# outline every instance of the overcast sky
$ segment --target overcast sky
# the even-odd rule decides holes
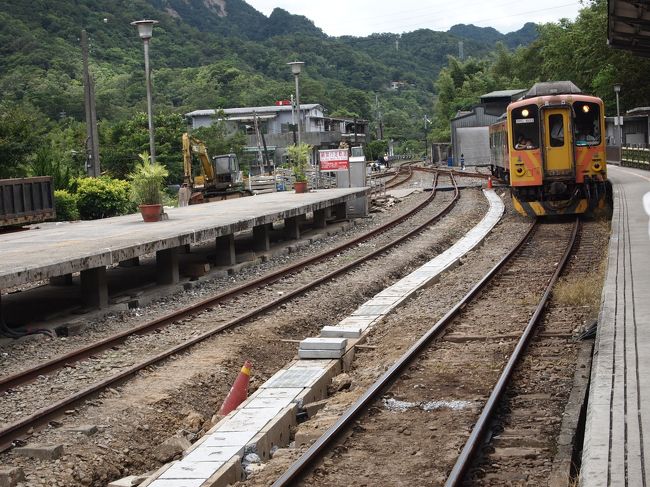
[[[383,32],[402,33],[424,28],[439,31],[446,31],[452,26],[459,23],[472,24],[483,27],[491,26],[504,33],[518,30],[527,22],[542,23],[556,21],[562,18],[575,19],[581,5],[579,1],[559,0],[548,0],[544,2],[529,0],[446,0],[305,0],[245,0],[253,7],[268,16],[274,8],[279,7],[293,14],[306,16],[327,34],[333,36],[347,35],[366,36],[370,34]]]

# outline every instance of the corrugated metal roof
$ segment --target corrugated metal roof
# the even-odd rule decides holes
[[[649,57],[650,53],[650,14],[646,1],[639,2],[631,0],[608,0],[608,44],[615,48],[627,50],[639,55]]]
[[[629,115],[645,115],[650,114],[650,107],[634,107],[636,108],[631,109],[626,112]]]
[[[500,116],[496,116],[485,113],[485,108],[482,106],[474,107],[473,111],[462,115],[451,120],[451,125],[452,129],[463,127],[474,127],[489,126],[500,118]]]
[[[488,98],[497,98],[512,97],[519,94],[524,93],[527,89],[515,89],[511,90],[504,90],[494,91],[480,96],[481,99]]]
[[[259,114],[266,113],[276,113],[286,111],[291,111],[291,105],[274,105],[270,106],[248,107],[229,108],[223,110],[226,115],[234,115],[251,114],[254,112]],[[212,116],[216,114],[217,110],[211,109],[204,109],[202,110],[196,110],[185,114],[186,117],[208,116]],[[319,107],[323,108],[323,106],[319,104],[300,104],[300,110],[310,110]]]

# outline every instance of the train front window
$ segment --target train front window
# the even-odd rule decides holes
[[[519,107],[511,111],[512,128],[513,138],[513,148],[517,150],[537,149],[539,146],[539,111],[537,105],[526,105],[528,106]]]
[[[575,120],[574,118],[575,142],[576,146],[583,146],[598,145],[601,141],[600,118],[600,108],[597,103],[589,102],[576,102],[573,104]]]

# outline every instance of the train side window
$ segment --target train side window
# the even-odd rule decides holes
[[[522,150],[537,149],[539,146],[540,129],[539,131],[539,110],[537,105],[526,105],[512,110],[510,113],[512,126],[511,128],[513,136],[513,148],[517,150]]]
[[[575,144],[578,146],[597,145],[601,143],[600,116],[600,108],[597,103],[587,102],[576,102],[573,104],[575,116],[574,122],[575,136]]]

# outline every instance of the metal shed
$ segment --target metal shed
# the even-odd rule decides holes
[[[526,91],[522,89],[515,90],[504,90],[491,92],[481,96],[479,105],[475,106],[469,111],[458,112],[455,118],[451,120],[451,136],[452,152],[455,166],[460,164],[460,155],[464,155],[465,163],[469,165],[482,164],[490,164],[489,125],[494,124],[506,110],[508,104],[522,96]]]

